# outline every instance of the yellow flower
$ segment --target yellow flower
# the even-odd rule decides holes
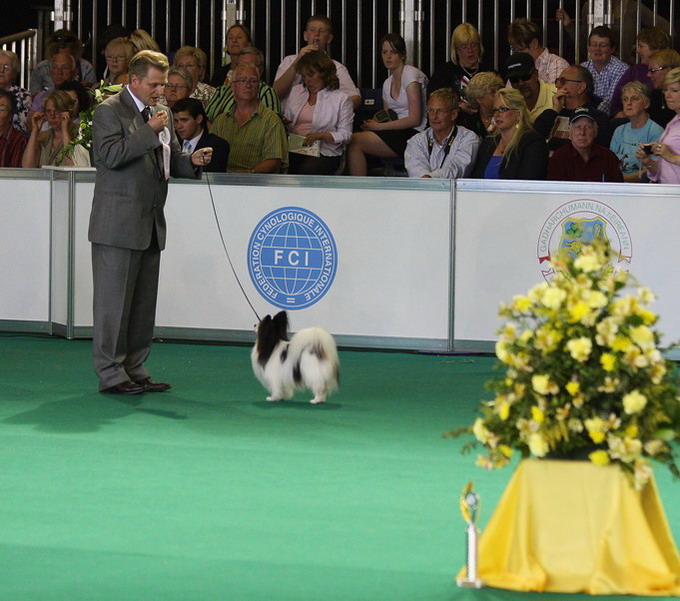
[[[601,443],[605,438],[605,434],[606,424],[601,418],[597,417],[596,418],[586,419],[584,423],[585,426],[591,439],[597,444]]]
[[[596,341],[600,346],[611,345],[614,340],[619,328],[618,319],[610,316],[604,319],[597,324],[596,329],[598,333],[596,336]]]
[[[638,313],[641,318],[646,325],[651,325],[655,323],[657,319],[657,315],[651,311],[646,309],[641,309]]]
[[[596,309],[605,307],[608,301],[606,295],[599,291],[590,291],[585,297],[589,307]]]
[[[598,260],[597,257],[589,253],[583,252],[574,262],[574,266],[578,269],[586,273],[589,273],[601,269],[602,266]]]
[[[572,323],[576,323],[581,322],[584,318],[590,314],[590,307],[584,301],[579,301],[570,308],[569,315],[569,321]]]
[[[532,288],[528,291],[528,296],[530,300],[534,303],[539,302],[543,295],[545,291],[549,288],[549,284],[543,282],[538,284]]]
[[[652,440],[648,441],[644,444],[644,449],[647,454],[651,456],[655,456],[656,454],[665,449],[665,445],[662,441],[657,439]]]
[[[498,407],[498,411],[500,418],[504,421],[508,419],[510,412],[511,404],[507,400],[503,400]]]
[[[534,332],[530,329],[525,329],[521,334],[518,339],[519,343],[525,344],[534,336]]]
[[[638,435],[639,430],[637,424],[633,423],[630,423],[626,428],[624,432],[626,437],[632,438],[636,438]]]
[[[602,449],[591,452],[588,456],[591,461],[594,465],[600,466],[609,465],[610,461],[609,455],[607,451]]]
[[[640,457],[643,448],[640,440],[628,437],[622,438],[612,435],[610,435],[607,440],[609,450],[609,454],[612,459],[619,459],[625,463],[631,463]]]
[[[503,328],[499,331],[500,339],[505,342],[512,343],[516,338],[516,331],[517,329],[515,324],[511,322],[505,324]]]
[[[580,337],[582,338],[573,339],[568,341],[566,346],[572,357],[579,362],[585,362],[588,358],[592,350],[592,341],[586,337]]]
[[[532,419],[539,424],[543,422],[545,417],[543,411],[537,406],[533,406],[532,405],[531,410]]]
[[[656,298],[652,291],[645,287],[638,288],[638,296],[642,304],[647,305],[655,302]]]
[[[495,347],[496,355],[501,362],[508,364],[510,363],[511,355],[507,348],[507,343],[501,341],[497,341]]]
[[[524,313],[529,311],[532,307],[532,302],[530,298],[526,296],[521,295],[517,295],[513,297],[513,309],[521,313]]]
[[[567,295],[565,291],[556,287],[552,286],[545,290],[541,298],[541,301],[543,305],[550,309],[556,310],[560,308]]]
[[[530,435],[528,443],[531,452],[534,456],[538,457],[542,457],[546,455],[548,451],[548,445],[545,439],[541,433],[535,432]]]
[[[616,364],[616,360],[617,362],[616,356],[610,353],[603,353],[600,358],[600,362],[604,370],[608,372],[614,371]]]
[[[537,375],[532,376],[532,386],[535,392],[542,395],[546,395],[549,394],[549,376],[545,375]]]
[[[642,349],[650,348],[654,346],[654,334],[646,325],[641,325],[630,329],[630,339]]]
[[[511,458],[514,452],[512,448],[507,445],[503,444],[500,444],[498,448],[501,453],[507,458]]]
[[[632,345],[632,341],[628,338],[622,335],[617,335],[614,339],[611,345],[612,350],[616,352],[624,352]]]
[[[579,393],[580,389],[580,383],[577,381],[573,380],[566,384],[566,388],[570,395],[574,396]]]
[[[637,490],[642,490],[645,486],[651,477],[652,471],[648,461],[640,458],[635,461],[634,468],[634,480],[635,486]]]
[[[491,432],[487,429],[483,422],[482,418],[477,418],[473,425],[473,433],[478,441],[485,445],[488,442],[491,436]]]
[[[610,376],[606,376],[602,385],[597,388],[598,392],[604,392],[611,393],[615,392],[620,383],[619,378],[611,378]]]
[[[647,398],[637,390],[633,390],[633,391],[625,395],[622,400],[625,413],[631,415],[638,413],[643,410],[647,403]]]

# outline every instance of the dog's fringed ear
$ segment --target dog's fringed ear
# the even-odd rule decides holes
[[[286,311],[281,311],[275,315],[272,321],[279,335],[283,339],[287,339],[288,325],[288,320]]]

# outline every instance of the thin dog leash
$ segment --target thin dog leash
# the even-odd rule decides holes
[[[261,320],[253,305],[247,295],[234,267],[233,263],[230,257],[225,241],[216,209],[216,207],[209,178],[209,175],[206,171],[205,175],[215,220],[223,248],[234,276],[242,293],[257,319],[259,324]]]

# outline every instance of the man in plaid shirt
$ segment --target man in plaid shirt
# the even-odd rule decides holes
[[[587,68],[593,76],[595,87],[594,93],[601,101],[597,108],[609,116],[613,92],[619,80],[630,66],[612,55],[616,47],[611,29],[605,26],[597,26],[591,32],[588,39],[588,47],[590,59],[580,64]]]

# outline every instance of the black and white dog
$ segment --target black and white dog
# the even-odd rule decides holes
[[[270,394],[265,400],[272,402],[291,399],[295,389],[310,389],[314,394],[311,404],[323,403],[328,395],[338,387],[339,375],[339,360],[335,342],[331,335],[321,328],[313,327],[300,330],[288,342],[288,319],[285,311],[281,311],[272,318],[268,315],[261,320],[257,327],[257,339],[251,354],[251,359],[254,373]]]

